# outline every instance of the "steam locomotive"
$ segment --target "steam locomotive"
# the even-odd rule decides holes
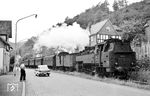
[[[127,78],[129,72],[135,67],[136,63],[136,56],[134,51],[132,50],[129,42],[120,40],[118,39],[109,39],[104,42],[95,46],[91,47],[85,47],[85,49],[84,50],[77,53],[72,53],[70,54],[66,52],[60,52],[59,54],[50,56],[46,56],[39,58],[33,58],[29,60],[23,61],[27,67],[35,67],[38,65],[42,64],[47,65],[51,68],[54,69],[58,69],[66,71],[66,70],[73,71],[84,72],[92,74],[97,74],[100,76],[112,76],[116,77],[117,76],[121,76]]]

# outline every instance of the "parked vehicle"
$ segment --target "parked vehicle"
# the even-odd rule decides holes
[[[38,67],[39,68],[35,69],[35,75],[38,76],[49,76],[50,74],[50,69],[46,66],[48,65],[38,65]]]

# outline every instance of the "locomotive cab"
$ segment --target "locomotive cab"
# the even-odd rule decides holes
[[[105,67],[105,71],[108,73],[115,73],[119,74],[117,73],[122,72],[126,73],[131,69],[134,64],[135,66],[135,60],[136,62],[135,56],[136,58],[135,53],[136,52],[133,52],[130,46],[130,43],[128,42],[124,42],[120,40],[116,39],[109,39],[111,40],[106,40],[108,41],[104,44],[103,49],[101,53],[101,64],[104,69]]]
[[[114,45],[113,43],[108,43],[104,44],[104,45],[101,55],[101,60],[102,66],[106,68],[106,72],[112,72],[111,67],[112,67],[111,64],[110,57],[110,53],[113,51]]]

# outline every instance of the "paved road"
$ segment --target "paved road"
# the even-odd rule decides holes
[[[1,75],[0,78],[0,96],[21,96],[22,92],[22,81],[21,83],[19,79],[20,77],[20,72],[18,71],[17,70],[16,75],[15,77],[13,72],[6,73],[8,74],[6,75]]]
[[[66,75],[57,73],[51,73],[51,76],[49,77],[38,77],[34,76],[34,71],[30,69],[28,69],[26,70],[27,74],[26,89],[26,96],[150,96],[150,91],[143,90],[129,87],[125,86],[122,86],[113,84],[109,84],[97,81],[90,80],[77,77],[71,76]]]

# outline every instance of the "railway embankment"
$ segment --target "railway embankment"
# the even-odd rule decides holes
[[[143,81],[129,80],[121,80],[113,78],[108,78],[104,77],[104,78],[99,77],[96,75],[92,76],[88,74],[76,72],[71,72],[65,71],[67,72],[55,70],[53,71],[55,72],[68,75],[75,76],[88,79],[99,81],[103,82],[116,84],[126,86],[128,86],[141,89],[150,90],[150,82],[143,82],[145,81],[141,82]]]

